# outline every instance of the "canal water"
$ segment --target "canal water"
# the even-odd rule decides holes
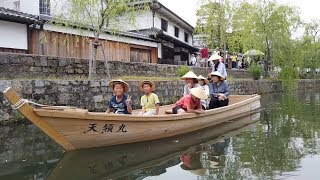
[[[320,175],[320,91],[313,91],[299,92],[292,94],[277,94],[263,95],[261,100],[262,106],[261,111],[249,116],[230,121],[215,127],[207,128],[197,132],[170,138],[132,144],[75,151],[66,153],[54,142],[32,125],[28,124],[22,124],[15,127],[0,127],[0,179],[9,180],[32,179],[75,180],[86,179],[144,179],[148,180],[177,179],[225,179],[229,180],[236,179],[319,179]]]

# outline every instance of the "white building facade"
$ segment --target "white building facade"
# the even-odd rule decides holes
[[[93,32],[88,30],[81,30],[69,27],[57,26],[50,22],[49,22],[52,17],[60,16],[62,14],[67,15],[72,5],[69,0],[4,0],[0,2],[0,52],[7,52],[28,53],[30,48],[30,42],[35,43],[34,39],[30,40],[30,31],[34,31],[53,32],[50,34],[67,34],[87,37],[92,39],[94,36]],[[134,50],[128,49],[125,50],[134,56],[140,56],[149,57],[142,62],[148,62],[157,63],[157,60],[154,60],[154,54],[158,55],[158,42],[155,40],[150,38],[146,35],[143,35],[131,32],[121,32],[117,34],[110,33],[108,30],[104,30],[99,39],[103,41],[111,41],[129,45]],[[47,55],[41,51],[42,48],[36,50],[39,55]],[[44,40],[37,40],[37,43],[43,46]],[[36,51],[32,50],[29,52],[33,53]],[[23,15],[23,18],[18,18]]]
[[[191,53],[198,52],[199,49],[193,46],[193,34],[194,28],[180,17],[174,13],[169,9],[159,2],[155,0],[147,0],[148,4],[150,8],[148,10],[140,12],[135,19],[135,23],[126,22],[127,17],[125,15],[121,16],[116,20],[110,23],[110,25],[122,23],[122,28],[126,31],[130,31],[148,35],[153,38],[162,41],[158,48],[159,58],[159,63],[170,64],[187,64]],[[147,2],[145,0],[137,0],[133,2],[135,5]]]

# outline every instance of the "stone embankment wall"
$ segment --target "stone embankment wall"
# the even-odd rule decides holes
[[[63,79],[87,79],[89,70],[88,67],[88,60],[86,59],[63,58],[20,54],[16,54],[0,53],[0,78],[5,79],[15,79],[20,78],[24,79],[45,78],[49,77]],[[113,79],[121,76],[125,76],[168,77],[178,77],[178,68],[181,66],[174,65],[139,63],[130,63],[117,61],[113,61],[108,63],[110,74]],[[97,61],[96,79],[107,79],[107,69],[103,61]],[[244,70],[228,69],[228,75],[238,79],[242,78],[251,78],[251,74]],[[197,74],[206,75],[211,71],[209,68],[201,68],[193,67],[193,71]]]
[[[15,88],[22,98],[28,99],[38,103],[54,105],[64,105],[75,106],[81,108],[85,108],[91,111],[105,111],[108,101],[112,96],[112,91],[108,86],[108,81],[86,81],[64,80],[54,80],[50,81],[44,80],[0,80],[0,121],[4,122],[13,119],[17,119],[17,114],[15,110],[14,112],[2,93],[6,88],[10,86]],[[282,91],[281,81],[259,80],[238,80],[236,81],[229,81],[229,84],[232,94],[252,94],[256,93],[261,94],[278,92]],[[184,81],[161,81],[155,82],[156,86],[156,92],[162,104],[169,104],[173,103],[182,96]],[[139,90],[137,81],[130,81],[130,91],[127,93],[132,96],[133,103],[135,108],[138,108],[140,103],[140,98],[142,94]],[[310,89],[315,88],[320,89],[320,80],[301,80],[298,84],[298,89]]]

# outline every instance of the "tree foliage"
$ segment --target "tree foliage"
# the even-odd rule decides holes
[[[319,39],[320,29],[320,24],[319,20],[314,20],[308,23],[303,22],[300,18],[300,13],[297,8],[289,5],[281,4],[273,0],[250,1],[240,0],[229,1],[227,0],[218,0],[214,1],[203,1],[203,4],[198,11],[198,21],[196,29],[198,34],[206,34],[209,38],[209,47],[214,48],[216,44],[219,48],[224,42],[228,48],[229,52],[245,52],[252,49],[257,49],[265,52],[265,72],[276,66],[281,67],[280,78],[284,80],[285,85],[295,84],[292,82],[298,77],[298,73],[302,73],[302,69],[310,68],[314,76],[315,69],[320,68],[320,43]],[[301,38],[296,37],[298,30],[303,28],[305,32]]]

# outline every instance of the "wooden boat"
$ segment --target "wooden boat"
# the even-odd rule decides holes
[[[149,172],[164,172],[166,168],[180,164],[179,155],[186,153],[190,153],[205,150],[210,146],[214,144],[224,142],[225,139],[236,136],[247,130],[254,128],[259,124],[260,113],[254,113],[256,114],[246,116],[232,120],[232,122],[225,122],[213,127],[206,128],[186,134],[151,141],[128,144],[118,145],[110,147],[104,147],[88,149],[84,149],[75,151],[67,152],[52,171],[46,179],[50,180],[71,179],[141,179],[146,175],[153,175]]]
[[[162,138],[190,132],[221,123],[229,120],[247,115],[260,107],[260,95],[247,95],[231,96],[229,106],[206,111],[202,114],[186,114],[182,115],[166,114],[166,110],[171,109],[172,105],[162,106],[160,109],[160,115],[156,116],[138,116],[139,110],[135,110],[132,115],[107,114],[103,112],[88,112],[88,110],[75,108],[61,108],[51,107],[35,108],[27,103],[21,103],[23,102],[14,89],[9,87],[3,93],[8,100],[28,119],[59,144],[67,151],[77,149],[97,147],[136,142]]]

